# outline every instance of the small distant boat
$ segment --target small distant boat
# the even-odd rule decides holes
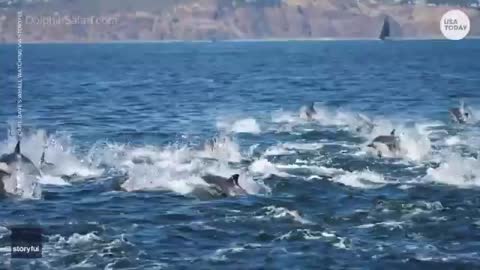
[[[387,15],[384,20],[384,21],[381,32],[379,37],[381,40],[385,40],[389,38],[390,38],[390,25]]]

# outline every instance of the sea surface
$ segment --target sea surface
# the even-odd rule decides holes
[[[480,124],[480,41],[389,41],[246,42],[115,44],[23,44],[22,152],[38,165],[43,151],[47,161],[53,164],[39,179],[12,177],[7,184],[12,194],[0,200],[0,269],[406,269],[480,269]],[[1,45],[0,50],[0,153],[11,153],[16,143],[17,107],[17,45]],[[43,228],[43,258],[34,260],[10,259],[10,228],[18,224]],[[240,185],[249,195],[221,197],[201,177],[210,174],[226,177],[240,173]],[[393,153],[387,149],[373,150],[367,146],[376,136],[389,134],[393,128],[400,140],[400,150]],[[473,116],[466,125],[453,123],[448,113],[449,107],[457,107],[462,99]],[[316,113],[311,120],[305,116],[304,107],[314,101]]]

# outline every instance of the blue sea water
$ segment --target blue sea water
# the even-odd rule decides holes
[[[0,200],[0,269],[372,269],[480,269],[480,161],[478,155],[480,148],[480,41],[395,41],[255,42],[112,44],[23,44],[23,153],[37,163],[45,146],[46,159],[56,166],[40,177],[37,195],[29,184],[17,183],[17,194]],[[2,45],[1,49],[0,84],[0,153],[11,152],[16,142],[13,133],[17,118],[17,51],[15,45]],[[10,258],[9,226],[31,224],[43,228],[43,259],[15,260]],[[221,197],[197,191],[210,189],[200,176],[211,174],[227,177],[240,172],[240,183],[249,195]],[[375,136],[389,134],[394,127],[401,140],[400,153],[382,152],[382,158],[366,146]],[[465,125],[455,124],[449,119],[448,108],[457,106],[463,98],[474,117]],[[317,114],[309,121],[302,113],[302,106],[315,102]],[[204,144],[214,137],[218,138],[213,146]]]

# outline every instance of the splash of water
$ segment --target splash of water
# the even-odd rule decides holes
[[[45,130],[40,129],[25,132],[22,138],[22,154],[26,156],[39,168],[41,167],[41,159],[42,153],[45,153],[45,160],[55,166],[42,170],[43,175],[54,177],[69,176],[75,175],[81,178],[93,177],[101,175],[104,171],[88,164],[85,160],[77,158],[75,146],[70,136],[66,134],[55,134],[47,135]],[[0,152],[5,153],[12,152],[17,142],[16,136],[10,133],[6,141],[0,143]]]
[[[233,141],[230,137],[224,135],[213,139],[213,140],[205,144],[203,152],[200,152],[200,155],[209,158],[233,162],[241,162],[242,158],[238,144]]]
[[[259,125],[256,120],[257,119],[251,118],[244,118],[246,119],[242,119],[233,121],[219,121],[217,124],[217,128],[224,131],[228,133],[246,133],[257,134],[261,133],[261,129]]]
[[[203,175],[212,174],[227,178],[234,174],[239,172],[237,168],[233,168],[226,160],[206,159],[205,149],[197,150],[191,148],[187,146],[177,145],[172,145],[164,147],[145,146],[143,147],[133,147],[125,145],[111,144],[107,144],[103,151],[102,159],[107,165],[125,173],[128,179],[122,184],[122,188],[127,191],[144,190],[168,190],[184,195],[192,193],[198,187],[204,187],[208,185],[202,178]],[[239,183],[249,194],[256,194],[265,188],[261,183],[255,182],[247,173],[240,173]],[[235,143],[231,141],[225,146]]]
[[[439,167],[435,168],[431,168],[427,169],[427,174],[424,178],[425,180],[430,181],[436,182],[444,184],[457,186],[462,187],[480,186],[480,162],[478,159],[471,157],[463,157],[459,154],[455,153],[450,153],[444,160]]]
[[[268,159],[260,158],[262,159],[255,160],[249,167],[249,171],[250,171],[255,174],[263,175],[263,178],[267,178],[271,176],[272,175],[276,175],[282,177],[287,177],[290,175],[277,169],[277,167],[272,163],[267,160]]]
[[[382,186],[388,183],[384,178],[384,176],[378,173],[367,170],[359,171],[348,172],[344,174],[335,177],[331,179],[334,181],[348,186],[359,188],[377,188]]]

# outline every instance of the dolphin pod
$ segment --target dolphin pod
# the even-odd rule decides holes
[[[30,159],[21,153],[21,146],[20,141],[18,141],[13,152],[0,156],[0,196],[6,195],[5,182],[10,177],[19,169],[23,174],[37,177],[42,175],[42,172],[54,170],[55,165],[46,161],[45,154],[45,146],[43,150],[38,168]],[[235,174],[228,178],[224,177],[208,174],[201,177],[206,183],[218,193],[223,196],[244,195],[248,193],[239,185],[239,174]],[[381,135],[374,138],[367,146],[379,151],[378,153],[379,157],[382,157],[379,146],[384,145],[393,153],[400,151],[400,138],[395,134],[396,130],[394,128],[389,135]],[[450,108],[449,112],[454,122],[464,124],[474,115],[470,112],[466,112],[464,102],[460,100],[460,106],[457,108]],[[365,130],[370,131],[376,126],[374,122],[366,116],[359,114],[358,118],[360,122],[360,126],[356,129],[357,132]],[[315,107],[315,103],[311,102],[305,108],[303,112],[308,119],[312,120],[317,113]],[[216,137],[206,143],[206,149],[213,150],[217,142]],[[139,160],[138,163],[151,163],[151,161]],[[73,176],[61,176],[63,177],[70,178]]]

